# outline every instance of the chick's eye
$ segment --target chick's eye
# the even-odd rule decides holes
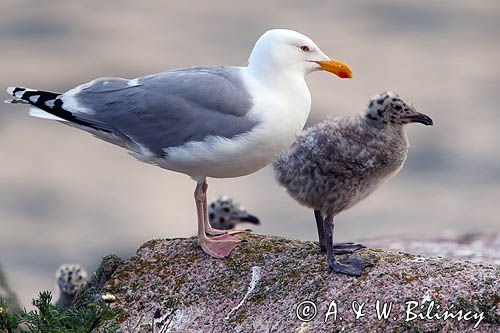
[[[308,46],[304,45],[302,46],[300,46],[301,51],[305,52],[309,52],[310,50]]]

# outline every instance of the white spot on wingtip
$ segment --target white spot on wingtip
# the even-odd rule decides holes
[[[11,95],[13,95],[13,94],[15,87],[8,87],[6,90],[7,93]]]
[[[25,92],[33,92],[37,90],[27,88],[19,87],[8,87],[10,88],[8,89],[13,88],[11,94],[16,97],[19,98],[21,98]],[[18,91],[14,94],[14,90],[17,89],[21,89]]]
[[[55,107],[54,106],[54,101],[56,100],[48,100],[45,102],[46,106],[47,106],[51,108]]]
[[[36,103],[40,97],[40,95],[32,95],[34,96],[30,96],[29,99],[31,102]]]

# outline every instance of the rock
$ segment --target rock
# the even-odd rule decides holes
[[[387,250],[408,252],[428,256],[437,256],[449,258],[462,259],[477,262],[483,262],[500,265],[500,234],[493,232],[478,232],[476,233],[468,233],[457,235],[440,235],[432,237],[418,238],[414,236],[398,236],[382,237],[361,242],[369,247],[379,247]]]
[[[96,298],[101,297],[101,292],[104,286],[118,267],[125,264],[125,261],[116,255],[112,254],[103,257],[103,258],[95,273],[93,275],[87,285],[80,290],[77,294],[74,301],[73,305],[76,309],[80,309],[86,307],[90,303],[94,302]]]
[[[500,324],[499,266],[490,264],[421,256],[375,249],[364,249],[356,252],[375,265],[367,269],[360,278],[329,273],[325,255],[320,253],[317,243],[266,236],[244,235],[249,241],[236,249],[227,260],[211,259],[199,249],[195,238],[183,239],[155,240],[146,243],[138,249],[137,254],[119,265],[100,291],[117,296],[115,305],[124,311],[116,321],[122,330],[138,332],[384,332],[496,332]],[[377,299],[380,307],[393,305],[387,319],[377,320]],[[439,319],[447,308],[456,318]],[[427,310],[432,321],[412,317],[418,314],[424,316]],[[365,314],[356,320],[353,308]],[[459,312],[465,317],[458,321]]]
[[[20,312],[21,311],[21,307],[19,302],[15,294],[9,286],[6,276],[3,271],[1,265],[0,268],[0,297],[1,297],[6,301],[6,305],[8,306],[10,311],[16,312]]]

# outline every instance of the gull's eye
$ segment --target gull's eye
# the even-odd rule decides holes
[[[300,50],[304,52],[309,52],[310,50],[310,48],[308,46],[304,45],[302,46],[300,46]]]

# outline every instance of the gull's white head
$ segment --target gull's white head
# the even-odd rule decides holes
[[[249,59],[249,68],[261,71],[274,72],[281,71],[285,72],[292,71],[299,73],[304,74],[319,70],[324,70],[333,73],[342,78],[352,78],[352,72],[349,66],[339,61],[332,59],[325,54],[321,50],[310,38],[295,31],[283,29],[274,29],[266,32],[258,39],[253,49]]]

